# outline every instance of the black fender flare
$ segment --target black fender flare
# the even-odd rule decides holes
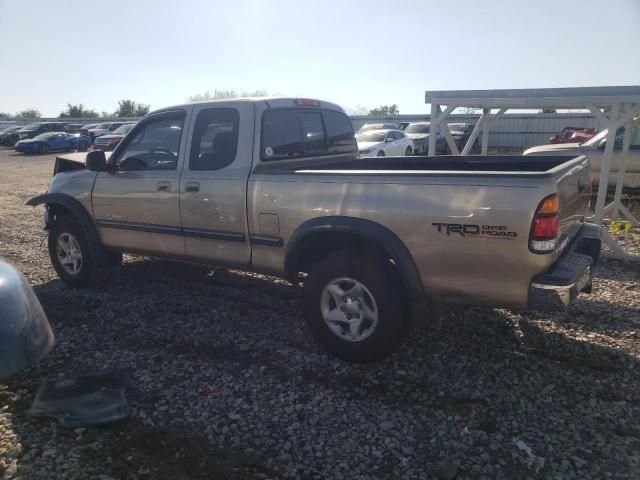
[[[70,211],[79,222],[86,236],[91,249],[94,260],[99,267],[107,267],[113,265],[113,257],[112,252],[103,246],[96,227],[91,216],[83,205],[76,199],[70,195],[59,193],[46,193],[34,197],[27,201],[26,205],[30,206],[45,205],[48,207],[52,205],[59,205]]]
[[[295,279],[297,275],[296,268],[296,250],[303,240],[317,233],[336,232],[354,234],[378,244],[395,263],[408,294],[409,300],[415,304],[424,304],[427,300],[420,275],[411,253],[397,235],[382,225],[373,221],[359,218],[343,216],[323,216],[306,221],[297,227],[287,243],[285,258],[285,274],[288,279]]]

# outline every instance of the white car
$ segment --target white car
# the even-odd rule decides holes
[[[358,149],[361,157],[402,156],[409,156],[413,154],[414,148],[414,144],[412,140],[400,130],[371,130],[357,136]]]
[[[598,185],[600,176],[604,149],[608,130],[604,130],[582,144],[576,143],[555,144],[541,145],[524,150],[523,155],[561,155],[576,156],[584,153],[589,157],[592,170],[592,184]],[[640,124],[640,117],[634,120],[635,125],[632,132],[631,137],[628,161],[626,167],[623,187],[628,188],[640,188]],[[616,133],[616,138],[611,163],[608,182],[610,188],[616,185],[621,156],[624,129],[622,126]]]

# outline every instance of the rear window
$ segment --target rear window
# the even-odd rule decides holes
[[[315,155],[323,155],[331,153],[356,152],[357,148],[353,131],[350,121],[347,116],[339,112],[322,110],[284,109],[277,109],[264,111],[262,121],[262,139],[261,158],[265,161]]]

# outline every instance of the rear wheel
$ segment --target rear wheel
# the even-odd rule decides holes
[[[88,143],[86,142],[80,142],[78,146],[78,151],[85,152],[83,151],[87,151],[88,147]]]
[[[392,273],[371,259],[363,257],[352,251],[344,251],[329,255],[318,262],[312,269],[304,283],[303,302],[305,321],[316,341],[332,354],[346,361],[356,363],[368,363],[382,360],[401,346],[410,329],[410,322],[398,291]]]
[[[44,154],[48,153],[49,149],[49,146],[45,143],[41,143],[38,147],[38,151],[40,154]]]
[[[382,150],[381,150],[377,153],[377,157],[383,157],[385,156],[385,152]]]
[[[412,151],[411,147],[407,147],[405,151],[405,156],[411,156],[413,152]]]

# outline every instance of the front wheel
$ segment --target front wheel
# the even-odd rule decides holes
[[[377,157],[383,157],[385,156],[385,152],[382,150],[381,150],[377,153]]]
[[[95,284],[98,273],[88,241],[80,224],[75,217],[68,215],[57,218],[49,230],[48,243],[49,256],[53,266],[59,276],[64,282],[73,287],[87,287]]]
[[[78,151],[83,152],[87,151],[88,149],[88,143],[86,142],[80,142],[78,146]]]
[[[393,353],[401,346],[410,329],[410,322],[407,316],[405,307],[397,290],[397,284],[392,273],[371,259],[360,256],[356,252],[344,251],[329,255],[318,262],[312,269],[304,283],[303,302],[305,321],[315,340],[332,354],[345,361],[356,363],[369,363],[381,360]]]
[[[412,151],[411,147],[407,147],[405,151],[405,156],[411,156],[413,152]]]
[[[38,152],[41,154],[45,154],[48,153],[49,149],[48,145],[45,143],[41,143],[38,148]]]

